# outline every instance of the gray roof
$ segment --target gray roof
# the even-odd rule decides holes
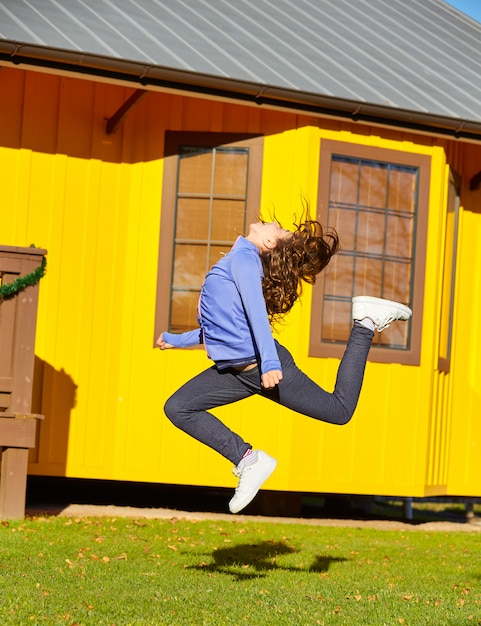
[[[481,134],[481,25],[441,0],[85,0],[0,0],[0,62],[33,64],[129,81],[133,86],[176,87],[270,104],[281,104],[299,110],[343,114],[366,119],[378,116],[402,120],[406,124],[449,127],[452,132]]]

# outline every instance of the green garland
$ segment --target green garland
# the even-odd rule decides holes
[[[34,285],[44,276],[46,269],[46,259],[44,256],[40,266],[30,273],[24,276],[19,277],[12,282],[0,286],[0,301],[4,299],[9,298],[15,295],[26,288]]]

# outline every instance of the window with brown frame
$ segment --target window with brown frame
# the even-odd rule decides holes
[[[202,283],[206,274],[222,255],[228,252],[238,236],[245,233],[247,224],[257,219],[259,214],[262,172],[263,138],[258,136],[175,132],[166,133],[158,278],[155,338],[164,330],[180,333],[197,327],[197,304]]]
[[[322,223],[335,228],[339,235],[341,248],[314,287],[311,321],[310,352],[312,356],[342,357],[352,324],[352,296],[367,295],[403,302],[413,308],[413,319],[405,324],[394,324],[375,336],[369,357],[371,361],[419,364],[423,301],[426,237],[429,193],[430,157],[416,154],[332,141],[322,140],[321,145],[318,206],[318,215]]]
[[[454,291],[456,267],[458,220],[461,180],[459,175],[452,168],[449,173],[445,233],[444,260],[441,307],[441,315],[438,368],[442,371],[449,372],[450,368],[452,329],[454,305]]]

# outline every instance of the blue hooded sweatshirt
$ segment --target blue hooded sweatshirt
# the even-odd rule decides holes
[[[200,329],[178,334],[163,332],[163,338],[167,343],[180,348],[192,346],[203,342],[209,357],[218,364],[225,363],[231,365],[253,363],[260,360],[261,374],[274,370],[282,370],[271,330],[262,289],[263,270],[258,249],[254,244],[243,237],[239,237],[230,251],[208,272],[201,289],[198,318]]]

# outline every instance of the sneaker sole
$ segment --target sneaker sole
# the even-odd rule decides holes
[[[263,473],[258,477],[258,479],[249,495],[248,495],[242,500],[238,501],[233,508],[229,502],[229,508],[230,512],[234,514],[237,513],[246,507],[254,499],[262,485],[273,472],[277,466],[277,462],[274,458],[270,458],[268,464],[264,469]]]

